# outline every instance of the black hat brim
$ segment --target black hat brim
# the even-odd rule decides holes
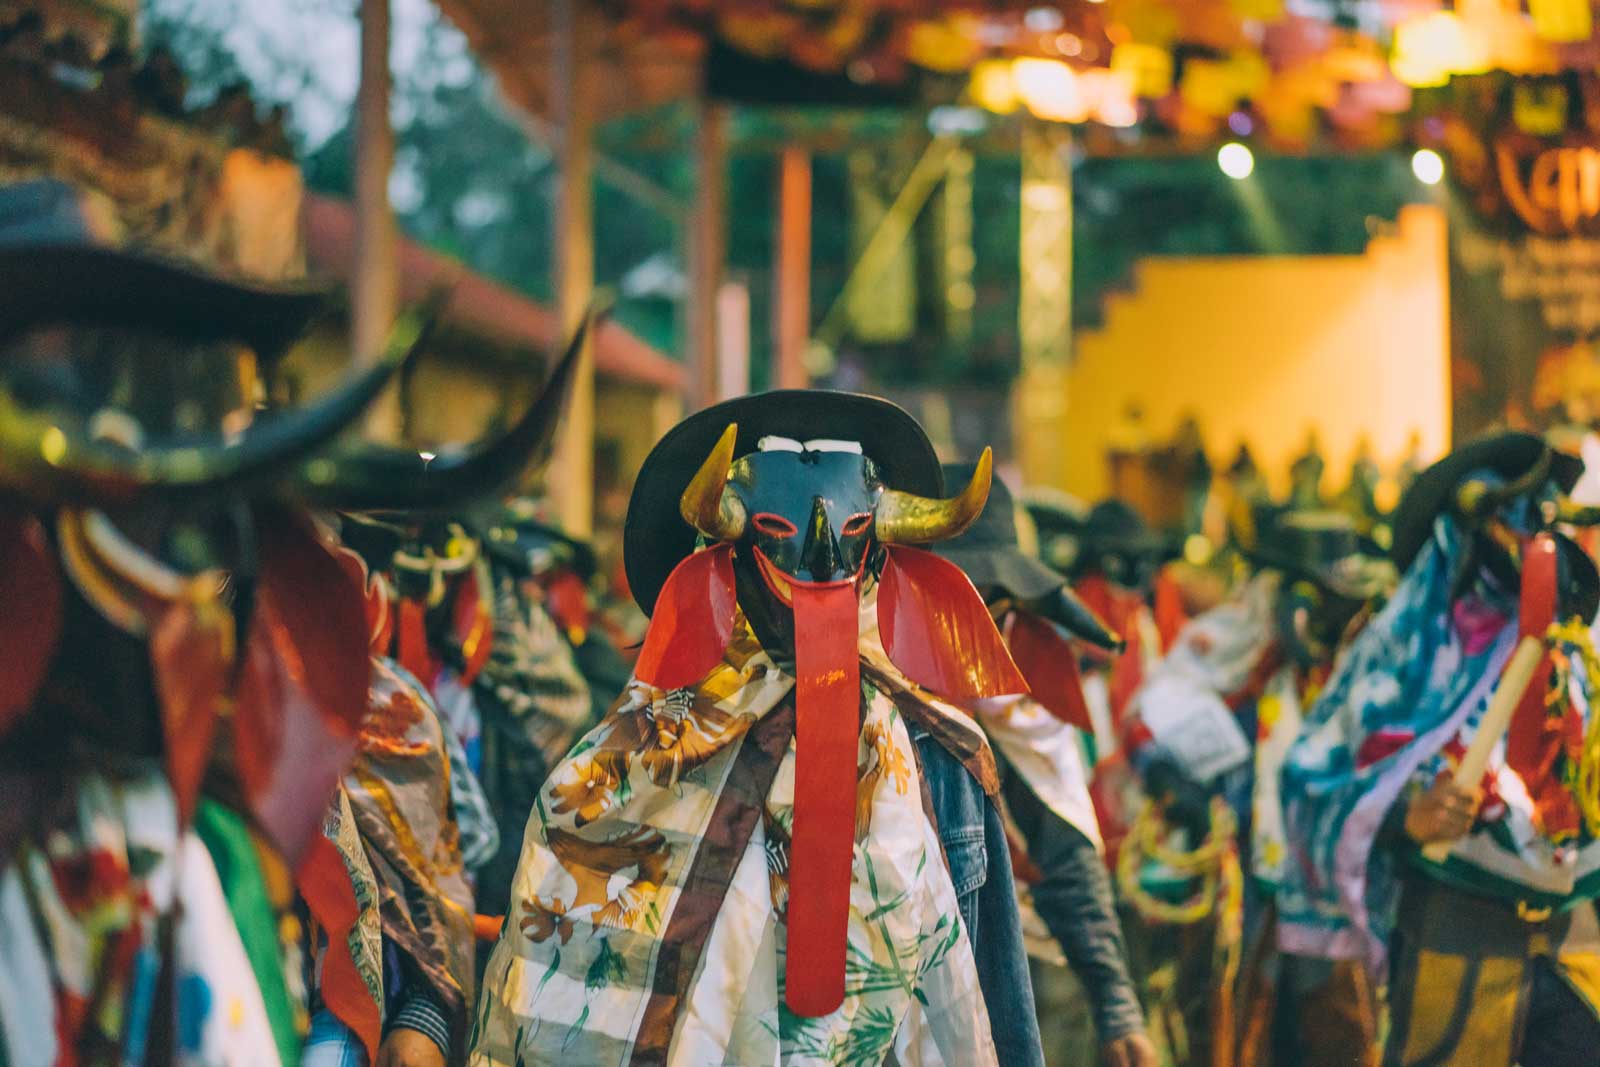
[[[261,358],[269,360],[290,346],[328,306],[332,287],[314,281],[269,283],[203,270],[191,264],[145,252],[77,244],[0,247],[0,339],[34,325],[65,322],[145,327],[176,335],[210,339],[230,338],[248,342]]]
[[[1575,542],[1563,534],[1557,534],[1556,541],[1561,560],[1559,573],[1562,583],[1560,599],[1563,608],[1581,619],[1584,624],[1591,624],[1600,612],[1600,574],[1593,559]]]
[[[1037,600],[1050,595],[1066,585],[1066,577],[1016,548],[965,547],[955,544],[948,546],[935,546],[935,551],[961,568],[980,590],[997,589],[1014,598],[1027,601]]]
[[[1511,432],[1493,435],[1464,445],[1424,470],[1406,491],[1397,508],[1392,526],[1393,535],[1391,556],[1400,572],[1407,570],[1432,535],[1434,520],[1450,503],[1452,495],[1462,481],[1478,470],[1490,469],[1509,480],[1527,472],[1549,445],[1539,436],[1523,432]],[[1583,461],[1576,456],[1551,448],[1552,457],[1550,475],[1562,492],[1569,492],[1583,472]]]
[[[1080,547],[1080,555],[1085,551],[1126,556],[1155,556],[1171,558],[1181,555],[1183,548],[1182,539],[1157,530],[1149,529],[1124,535],[1109,535],[1097,532],[1075,534]]]
[[[527,548],[522,539],[522,532],[530,532],[566,547],[572,553],[572,569],[585,581],[591,580],[598,570],[598,559],[592,544],[574,538],[555,527],[525,519],[504,522],[480,521],[473,524],[476,532],[490,553],[517,567],[522,567]],[[518,535],[511,541],[495,540],[489,536],[489,530],[498,527],[508,527]]]
[[[652,613],[659,591],[674,567],[694,550],[697,533],[680,515],[681,495],[730,422],[738,424],[735,457],[754,452],[761,437],[776,436],[800,440],[835,439],[859,442],[865,455],[873,460],[886,486],[922,496],[944,497],[944,481],[938,458],[923,428],[906,410],[886,400],[861,394],[823,390],[779,390],[727,400],[692,414],[665,434],[643,463],[631,496],[624,529],[624,562],[632,596],[647,615]]]
[[[1258,569],[1280,571],[1294,578],[1308,580],[1338,596],[1354,600],[1365,600],[1370,595],[1370,591],[1353,584],[1344,577],[1336,563],[1316,564],[1273,551],[1270,547],[1257,546],[1243,551],[1243,555]],[[1365,559],[1367,557],[1345,557]]]

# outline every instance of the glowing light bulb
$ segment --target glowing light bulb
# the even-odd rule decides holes
[[[1071,67],[1057,60],[1023,57],[1012,61],[1011,69],[1017,95],[1032,114],[1047,121],[1082,122],[1088,117],[1088,107],[1077,75]]]
[[[1429,186],[1440,184],[1445,174],[1445,165],[1441,156],[1432,149],[1424,148],[1416,151],[1411,158],[1411,167],[1416,179]]]
[[[1241,180],[1250,176],[1254,168],[1254,155],[1248,147],[1237,142],[1229,142],[1220,148],[1217,155],[1218,166],[1227,177],[1236,180]]]
[[[1009,62],[1002,60],[986,60],[977,64],[972,71],[970,87],[974,102],[991,112],[1006,114],[1015,110],[1019,104],[1018,93]]]

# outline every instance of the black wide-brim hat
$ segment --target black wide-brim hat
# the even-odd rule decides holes
[[[1293,578],[1309,580],[1337,596],[1362,601],[1387,591],[1394,579],[1393,567],[1377,544],[1359,534],[1354,519],[1342,511],[1277,509],[1259,515],[1256,541],[1241,552],[1256,568],[1277,570]]]
[[[968,529],[954,539],[932,546],[935,552],[959,566],[979,589],[996,588],[1017,599],[1027,601],[1039,600],[1063,588],[1068,582],[1064,575],[1021,551],[1015,523],[1015,506],[1009,489],[1001,479],[994,478],[984,510]],[[944,468],[946,484],[967,484],[975,469],[974,463],[947,464]]]
[[[533,518],[523,509],[498,502],[491,506],[482,508],[469,517],[468,524],[491,554],[520,570],[525,569],[528,554],[542,547],[559,546],[566,551],[572,569],[586,582],[598,572],[598,556],[589,542],[575,538],[557,527]]]
[[[1181,549],[1180,541],[1162,531],[1152,528],[1132,506],[1117,498],[1107,498],[1092,507],[1076,535],[1081,552],[1089,551],[1128,556],[1168,556],[1177,554]]]
[[[931,546],[935,552],[959,566],[987,598],[997,591],[1002,595],[1028,604],[1033,611],[1065,628],[1068,633],[1104,650],[1120,650],[1122,641],[1071,588],[1067,576],[1022,551],[1016,524],[1016,505],[1008,487],[998,477],[993,482],[983,513],[960,536]],[[976,468],[975,463],[946,464],[943,471],[948,485],[968,485]]]
[[[1600,574],[1594,561],[1582,547],[1563,534],[1556,534],[1555,539],[1559,555],[1558,574],[1558,609],[1569,616],[1576,615],[1586,624],[1592,623],[1600,609]]]
[[[885,486],[922,496],[943,498],[945,484],[937,455],[925,431],[913,416],[892,402],[869,395],[827,390],[778,390],[726,400],[690,415],[661,438],[642,465],[629,502],[624,531],[624,562],[630,589],[641,610],[651,615],[661,588],[671,571],[696,548],[697,533],[680,515],[680,498],[730,422],[738,425],[734,457],[754,453],[761,437],[775,436],[801,440],[835,439],[859,442],[864,455],[873,461]]]
[[[193,263],[156,250],[120,243],[106,235],[86,194],[68,183],[44,178],[0,188],[0,339],[34,325],[64,322],[150,328],[169,334],[206,339],[235,339],[250,344],[260,358],[271,360],[296,339],[328,306],[333,287],[313,281],[263,282]]]
[[[1394,515],[1391,555],[1400,572],[1407,570],[1431,537],[1435,518],[1452,503],[1453,496],[1462,482],[1476,471],[1491,470],[1509,481],[1529,471],[1548,449],[1551,453],[1550,477],[1563,493],[1569,492],[1582,474],[1584,462],[1576,456],[1551,448],[1543,438],[1527,432],[1506,432],[1483,438],[1462,446],[1424,470],[1404,493]]]
[[[18,249],[0,248],[0,338],[35,324],[66,322],[160,328],[163,332],[198,338],[234,338],[249,343],[259,356],[270,359],[298,337],[329,305],[332,289],[311,283],[269,285],[201,270],[180,261],[146,253],[80,246],[57,245]]]

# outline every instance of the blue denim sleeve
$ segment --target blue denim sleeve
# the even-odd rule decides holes
[[[1043,1052],[1007,842],[997,807],[962,764],[923,731],[911,731],[964,924],[971,944],[989,1015],[993,1040],[1001,1067],[1044,1067]]]

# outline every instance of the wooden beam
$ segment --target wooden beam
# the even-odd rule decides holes
[[[594,14],[583,0],[553,0],[550,6],[554,43],[549,87],[559,179],[552,205],[555,300],[564,332],[570,336],[589,309],[594,286],[593,173],[593,94],[591,90]],[[575,537],[588,537],[593,531],[594,497],[595,407],[594,344],[591,336],[577,371],[548,480],[564,530]]]
[[[1066,484],[1065,445],[1068,405],[1067,385],[1072,353],[1072,249],[1073,227],[1071,158],[1072,134],[1055,124],[1028,123],[1023,126],[1021,145],[1019,330],[1021,367],[1014,385],[1016,450],[1026,483],[1063,488]]]
[[[686,360],[689,370],[688,408],[696,410],[719,400],[720,373],[718,354],[717,306],[725,266],[726,244],[726,108],[720,104],[703,100],[695,143],[696,194],[687,234],[688,287],[685,330]]]
[[[773,317],[773,348],[775,359],[771,381],[776,388],[804,388],[810,383],[805,360],[810,340],[812,177],[810,152],[799,146],[786,146],[780,154],[777,199],[776,268],[774,272]]]
[[[396,232],[387,189],[394,157],[394,136],[389,117],[390,86],[390,0],[363,0],[360,9],[360,73],[356,99],[355,226],[351,298],[351,348],[355,361],[369,363],[378,359],[398,312],[399,290]],[[368,432],[377,439],[395,442],[402,439],[404,426],[397,388],[391,385],[368,412]]]

